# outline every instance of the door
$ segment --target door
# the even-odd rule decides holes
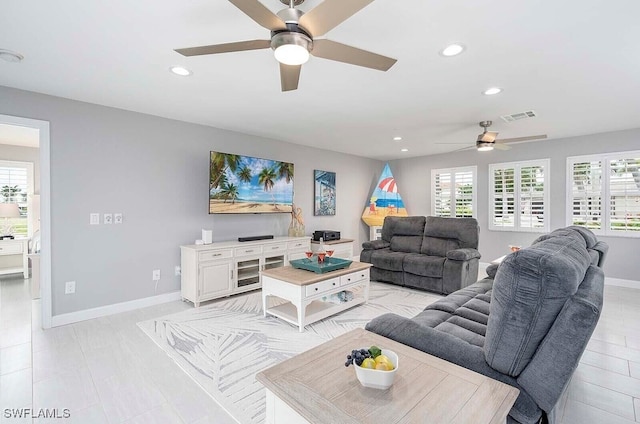
[[[198,298],[199,300],[213,298],[226,295],[232,293],[232,280],[231,276],[232,268],[232,261],[220,261],[219,262],[201,263],[199,269],[199,286],[200,288]]]

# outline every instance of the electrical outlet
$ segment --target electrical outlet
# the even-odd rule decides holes
[[[103,220],[104,224],[112,224],[113,222],[113,215],[110,213],[105,213],[103,216]]]
[[[115,213],[114,216],[114,223],[117,224],[122,224],[123,220],[123,214],[121,213]]]
[[[76,283],[75,281],[70,281],[65,283],[65,294],[73,294],[75,293]]]
[[[100,214],[98,213],[90,213],[90,225],[99,225],[100,223]]]
[[[175,274],[175,276],[180,276],[181,274],[181,267],[179,266],[175,266],[174,270]]]
[[[159,281],[161,277],[160,276],[160,271],[158,268],[157,270],[153,270],[152,279],[154,281]]]

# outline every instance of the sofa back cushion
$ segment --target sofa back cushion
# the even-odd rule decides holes
[[[387,216],[384,221],[382,231],[382,239],[390,243],[392,251],[412,253],[419,253],[426,220],[424,216],[396,217],[391,217]]]
[[[500,372],[516,377],[528,364],[568,299],[575,294],[584,277],[591,262],[584,238],[571,235],[575,231],[561,232],[537,241],[532,246],[508,255],[498,268],[494,281],[490,311],[484,348],[485,358],[489,365]]]
[[[424,236],[420,252],[432,256],[445,256],[448,251],[461,248],[472,248],[477,249],[478,245],[479,231],[479,227],[476,218],[448,218],[427,216],[424,231]]]

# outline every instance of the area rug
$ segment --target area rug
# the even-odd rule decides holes
[[[263,317],[260,290],[237,296],[202,307],[139,323],[138,326],[239,423],[263,423],[265,419],[265,391],[263,386],[255,380],[255,374],[262,370],[356,328],[362,328],[372,319],[385,313],[392,312],[405,317],[415,316],[429,304],[439,299],[437,295],[414,291],[386,284],[371,282],[369,302],[355,307],[306,327],[304,332],[300,333],[297,327],[275,317]]]

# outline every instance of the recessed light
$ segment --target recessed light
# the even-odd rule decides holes
[[[396,141],[401,141],[402,139],[402,137],[398,136],[393,137],[393,140]]]
[[[497,87],[493,87],[489,88],[484,91],[483,92],[484,95],[494,95],[499,93],[503,90],[501,88]]]
[[[18,53],[8,50],[4,49],[0,49],[0,59],[4,60],[4,61],[12,63],[16,63],[22,61],[24,58],[24,56]]]
[[[465,50],[465,46],[461,44],[457,43],[454,43],[449,45],[440,51],[441,56],[450,57],[455,56],[460,54]]]
[[[190,71],[190,70],[180,66],[175,66],[170,68],[170,71],[175,74],[181,76],[188,76],[192,75],[192,71]]]
[[[404,148],[400,150],[402,151],[400,152],[407,152],[410,150],[406,148]]]

